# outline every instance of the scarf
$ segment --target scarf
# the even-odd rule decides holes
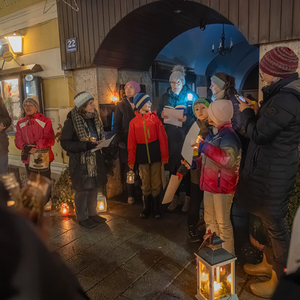
[[[214,101],[219,100],[221,99],[224,99],[224,95],[225,91],[223,90],[222,89],[219,93],[213,94],[211,98],[213,102]]]
[[[85,141],[85,142],[90,140],[90,132],[87,123],[83,119],[89,119],[94,118],[94,122],[97,132],[99,140],[100,140],[104,137],[103,126],[102,122],[99,117],[97,110],[92,113],[87,112],[83,115],[79,114],[77,107],[74,107],[71,111],[71,115],[73,124],[77,135],[80,141]],[[81,163],[87,165],[87,169],[89,177],[97,177],[96,151],[92,153],[90,150],[85,152],[81,152]]]

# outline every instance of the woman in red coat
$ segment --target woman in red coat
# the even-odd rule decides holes
[[[25,165],[26,170],[29,177],[30,172],[36,172],[29,169],[29,155],[35,153],[38,149],[49,148],[49,166],[48,170],[41,172],[35,171],[50,179],[51,175],[50,164],[54,159],[54,155],[51,148],[54,145],[55,141],[54,131],[53,130],[51,120],[43,115],[44,114],[38,112],[39,108],[39,103],[34,97],[30,97],[25,99],[23,103],[23,107],[25,111],[25,117],[18,121],[16,127],[15,140],[15,144],[18,149],[22,150],[22,161]]]

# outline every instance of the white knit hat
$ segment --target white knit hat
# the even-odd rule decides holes
[[[185,82],[185,70],[183,66],[181,65],[175,65],[173,69],[171,74],[169,78],[169,82],[173,81],[173,80],[177,81],[179,78],[182,82],[184,86]]]
[[[231,121],[231,120],[233,116],[233,105],[231,101],[222,99],[221,100],[217,100],[211,103],[208,108],[208,115],[211,120],[219,126],[226,122]]]
[[[91,100],[94,100],[94,98],[90,93],[83,91],[85,92],[81,92],[77,94],[74,98],[74,102],[77,108],[81,107],[82,105]]]

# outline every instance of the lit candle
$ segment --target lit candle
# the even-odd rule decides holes
[[[208,281],[208,274],[204,273],[203,272],[200,278],[201,281]]]

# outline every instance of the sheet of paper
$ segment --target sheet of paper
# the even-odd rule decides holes
[[[178,176],[174,175],[171,175],[171,177],[166,191],[163,199],[162,204],[166,204],[172,202],[172,200],[177,190],[182,179],[183,178],[178,179]]]
[[[90,151],[93,152],[94,152],[102,148],[107,147],[109,146],[115,136],[114,134],[111,138],[103,141],[95,148]]]
[[[186,161],[191,165],[192,164],[193,154],[194,148],[190,146],[194,144],[195,144],[200,130],[198,125],[197,122],[194,122],[187,135],[186,136],[182,149],[181,154]]]
[[[169,116],[168,117],[167,119],[164,119],[164,123],[167,124],[176,125],[174,126],[182,127],[182,122],[178,121],[179,118],[183,118],[183,109],[174,109],[164,108],[163,110],[165,115]]]

